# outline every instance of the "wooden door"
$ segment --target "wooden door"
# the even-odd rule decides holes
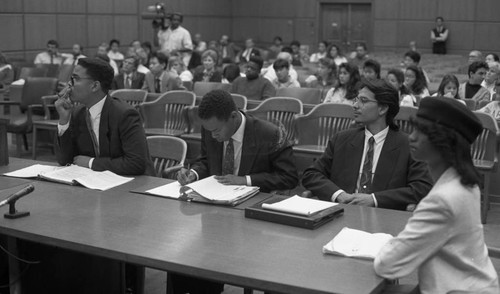
[[[365,43],[370,49],[372,32],[371,25],[371,4],[328,4],[324,3],[320,5],[320,40],[324,40],[338,45],[344,53],[346,52],[353,51],[356,44],[360,42]]]

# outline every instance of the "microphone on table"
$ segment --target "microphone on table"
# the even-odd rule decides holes
[[[34,191],[35,187],[31,184],[29,184],[29,185],[25,187],[17,192],[11,195],[7,198],[1,201],[0,202],[0,207],[1,207],[8,204],[10,205],[9,210],[9,212],[4,214],[4,217],[9,218],[17,218],[29,215],[29,212],[18,212],[15,208],[15,202],[22,197],[29,194]]]

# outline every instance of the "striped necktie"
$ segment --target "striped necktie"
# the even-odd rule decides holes
[[[227,144],[226,149],[225,155],[223,160],[222,175],[234,174],[234,145],[233,140],[231,137]]]
[[[372,135],[368,141],[368,150],[366,154],[361,175],[360,177],[359,186],[358,192],[362,193],[366,193],[368,194],[372,193],[372,170],[373,166],[374,146],[374,139]]]

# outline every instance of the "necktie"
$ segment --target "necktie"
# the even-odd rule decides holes
[[[368,150],[366,154],[361,175],[359,183],[359,187],[358,191],[361,193],[368,193],[366,194],[372,193],[372,169],[373,165],[374,145],[374,140],[373,136],[369,138],[368,145]]]
[[[130,75],[127,75],[126,78],[125,89],[130,89],[131,87],[131,79]]]
[[[93,130],[90,113],[88,108],[87,107],[86,114],[86,121],[89,132],[90,133],[93,145],[93,147],[96,157],[99,157],[99,149],[97,141],[96,135]]]
[[[54,55],[50,54],[50,64],[53,64],[53,56]]]
[[[234,174],[234,148],[233,139],[231,138],[228,142],[226,149],[225,155],[223,161],[224,159],[222,170],[222,175],[233,174]]]
[[[156,93],[160,93],[161,92],[160,89],[160,78],[156,78],[155,81],[155,91]]]

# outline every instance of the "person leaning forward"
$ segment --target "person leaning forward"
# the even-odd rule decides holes
[[[355,204],[402,210],[406,210],[408,205],[415,205],[426,195],[432,186],[432,182],[425,163],[415,161],[410,155],[407,135],[399,131],[394,119],[399,110],[398,93],[390,84],[382,80],[364,80],[361,84],[359,94],[355,99],[354,108],[354,120],[364,127],[351,129],[337,133],[331,138],[323,155],[310,167],[305,170],[302,179],[302,185],[320,199],[347,204]]]

